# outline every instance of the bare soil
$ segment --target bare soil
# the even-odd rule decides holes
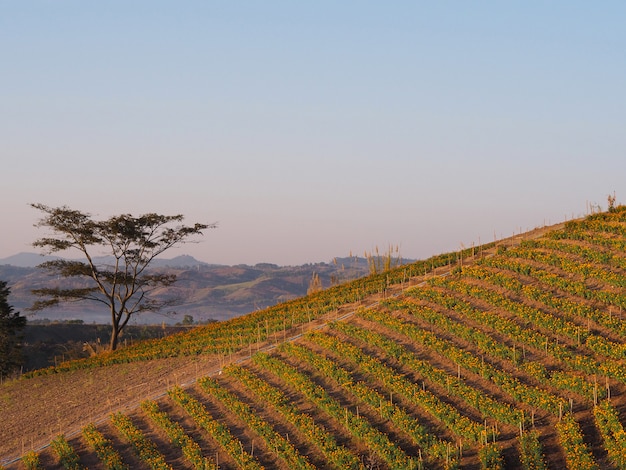
[[[68,438],[78,434],[86,424],[103,422],[113,412],[135,409],[144,399],[160,397],[175,384],[188,384],[194,382],[196,378],[213,373],[221,367],[221,358],[205,356],[186,357],[162,359],[139,363],[123,364],[92,370],[80,370],[59,374],[20,380],[4,383],[0,389],[0,414],[2,421],[0,428],[0,464],[17,458],[27,451],[41,448],[49,443],[53,438],[62,433]]]

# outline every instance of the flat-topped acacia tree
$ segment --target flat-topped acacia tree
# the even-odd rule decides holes
[[[183,215],[168,216],[151,213],[135,217],[128,214],[117,215],[101,221],[94,220],[90,214],[64,207],[51,207],[41,204],[30,204],[45,214],[35,226],[51,229],[51,236],[38,239],[32,244],[48,254],[78,249],[85,260],[73,260],[59,259],[42,263],[38,266],[57,276],[87,280],[86,284],[73,288],[51,287],[32,290],[33,294],[42,297],[29,309],[35,311],[57,305],[62,302],[81,301],[99,302],[107,307],[110,312],[112,325],[110,349],[116,350],[120,333],[134,315],[144,312],[155,312],[170,304],[169,300],[160,300],[150,295],[155,289],[171,285],[176,281],[176,275],[162,273],[146,269],[154,259],[170,248],[190,241],[191,237],[202,234],[203,230],[216,227],[216,224],[195,224],[191,226],[181,225]],[[112,263],[97,264],[94,257],[99,250],[111,256]]]

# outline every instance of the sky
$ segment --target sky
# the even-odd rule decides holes
[[[102,219],[122,213],[184,214],[186,223],[219,223],[196,242],[168,251],[165,258],[187,253],[207,263],[297,265],[398,247],[402,258],[424,258],[585,214],[590,204],[607,207],[607,195],[615,193],[618,202],[626,201],[626,27],[626,2],[454,1],[212,1],[0,1],[0,214],[0,258],[36,250],[31,243],[47,233],[34,227],[41,215],[30,203],[72,207]]]

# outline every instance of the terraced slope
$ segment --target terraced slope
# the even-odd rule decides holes
[[[24,456],[27,462],[52,468],[68,461],[67,468],[327,468],[529,468],[626,468],[626,311],[626,207],[613,212],[597,214],[536,237],[482,249],[426,263],[331,290],[275,311],[255,314],[202,336],[180,338],[84,363],[64,365],[63,370],[102,370],[103,365],[170,355],[220,358],[217,374],[198,371],[198,380],[186,387],[168,383],[166,393],[102,421],[81,425],[82,432],[56,439],[55,444]],[[430,273],[437,262],[441,266],[437,276]],[[10,464],[11,469],[25,465],[24,461]]]

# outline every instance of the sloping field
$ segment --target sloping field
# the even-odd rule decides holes
[[[267,310],[86,361],[65,364],[2,387],[0,414],[9,429],[0,432],[1,449],[8,468],[170,468],[270,469],[347,468],[387,469],[460,468],[592,469],[626,468],[626,311],[626,207],[619,207],[611,213],[596,214],[549,231],[540,231],[498,244],[438,257],[338,287]],[[84,407],[76,406],[80,418],[64,419],[72,408],[54,404],[56,412],[33,429],[24,404],[14,395],[20,391],[25,402],[65,381],[80,403],[81,383],[96,379]],[[118,412],[122,404],[139,404]],[[109,395],[97,395],[107,385]],[[51,446],[40,447],[55,437]]]

